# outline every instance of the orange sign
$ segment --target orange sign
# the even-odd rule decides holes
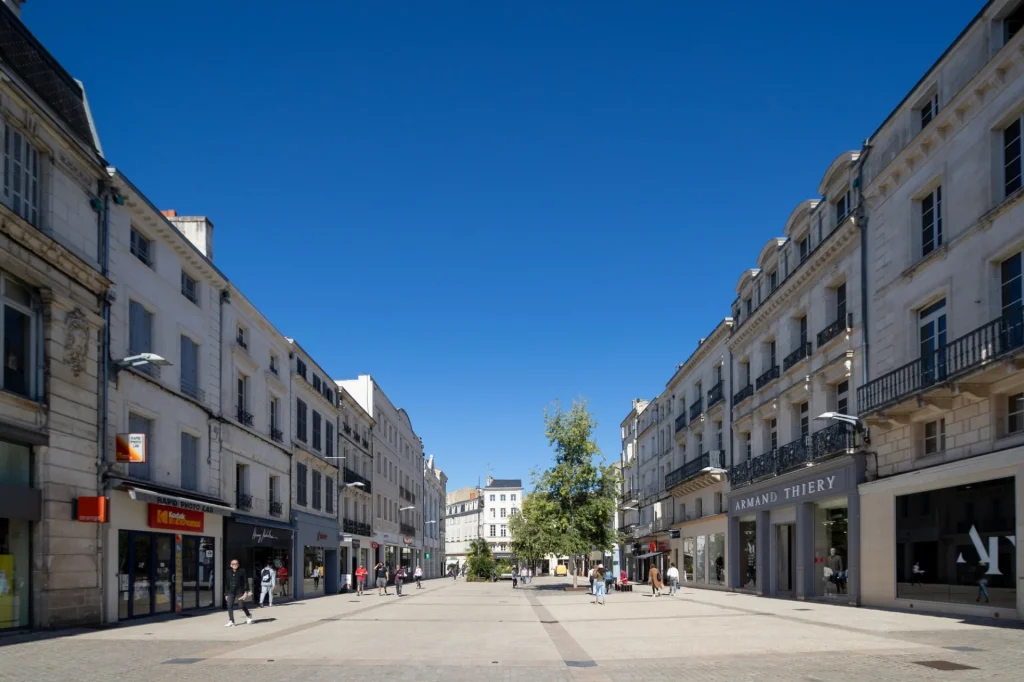
[[[153,528],[192,532],[202,532],[204,528],[205,513],[157,504],[150,503],[148,507],[149,513],[149,526]]]
[[[103,497],[78,497],[75,502],[75,516],[76,520],[81,522],[104,523],[108,522],[109,498]]]
[[[116,461],[130,463],[146,463],[146,434],[142,433],[116,434]]]

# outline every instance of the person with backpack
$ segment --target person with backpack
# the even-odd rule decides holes
[[[402,597],[402,586],[406,576],[406,570],[405,566],[400,564],[395,573],[394,580],[397,596]]]
[[[272,607],[273,603],[273,595],[276,584],[276,572],[273,568],[270,561],[267,561],[260,574],[261,588],[261,594],[258,604],[261,609],[263,606],[264,597],[268,598],[268,607]]]

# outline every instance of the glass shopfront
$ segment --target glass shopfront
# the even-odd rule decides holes
[[[282,525],[270,526],[258,519],[249,520],[247,516],[228,519],[225,525],[225,548],[224,565],[229,566],[231,560],[237,559],[247,573],[250,590],[258,599],[260,594],[259,579],[262,569],[269,563],[277,572],[277,578],[275,598],[291,594],[290,574],[291,568],[290,560],[293,538],[291,529]]]
[[[0,630],[25,627],[29,626],[30,570],[30,523],[23,520],[0,518]]]
[[[694,565],[694,578],[695,582],[700,583],[706,582],[706,536],[697,536],[695,545],[696,549]]]
[[[757,566],[756,561],[757,529],[756,519],[752,515],[739,518],[739,562],[740,588],[747,589],[756,589]]]
[[[1015,610],[1017,578],[1016,553],[1015,479],[1010,477],[1000,479],[910,494],[896,497],[896,566],[898,598],[967,604],[987,604]]]
[[[326,582],[324,578],[325,549],[321,547],[311,546],[305,546],[302,565],[303,576],[305,580],[305,596],[319,596],[324,594]]]
[[[847,498],[843,497],[816,503],[814,511],[814,596],[830,597],[847,593],[849,545]]]
[[[725,585],[726,578],[725,573],[725,534],[713,534],[708,536],[708,583],[718,585]]]
[[[176,611],[179,596],[182,610],[209,607],[215,605],[215,575],[214,562],[215,542],[213,538],[181,535],[180,547],[174,534],[122,530],[118,532],[118,614],[120,619],[139,617]],[[178,551],[181,559],[180,594],[175,570],[178,563]]]
[[[682,576],[685,582],[694,580],[695,550],[695,539],[692,537],[683,538],[683,570],[686,574]]]

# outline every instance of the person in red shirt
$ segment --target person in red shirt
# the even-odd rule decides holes
[[[278,570],[278,581],[281,586],[281,592],[282,596],[287,595],[288,585],[288,571],[285,565],[283,563]]]
[[[357,580],[357,595],[362,596],[364,591],[365,583],[368,572],[364,565],[360,564],[355,573]]]

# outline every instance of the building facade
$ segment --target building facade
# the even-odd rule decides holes
[[[429,455],[424,470],[423,521],[424,546],[423,559],[421,565],[426,578],[442,577],[446,565],[445,554],[445,517],[447,476],[436,466],[433,455]]]
[[[465,567],[470,544],[475,539],[484,537],[484,501],[479,487],[469,487],[455,490],[446,494],[445,536],[446,572],[452,569],[460,570]]]
[[[1024,614],[1024,598],[1020,585],[1024,549],[1017,540],[1024,530],[1024,392],[1021,273],[1024,244],[1024,192],[1021,177],[1024,101],[1024,4],[1016,0],[990,1],[870,138],[862,159],[864,200],[869,218],[870,380],[857,391],[859,412],[870,428],[874,456],[868,458],[868,481],[861,486],[864,604],[1020,619]]]
[[[483,519],[484,537],[490,546],[495,560],[515,560],[510,545],[512,537],[508,524],[511,517],[522,512],[522,481],[518,479],[494,479],[489,476],[482,491],[483,505]]]
[[[619,561],[622,570],[626,571],[628,579],[635,581],[640,580],[637,556],[643,553],[640,549],[640,501],[643,496],[639,468],[638,446],[639,414],[647,408],[648,401],[643,399],[633,399],[631,410],[620,424],[621,449],[620,453],[621,493],[618,507],[619,521],[618,531],[621,539]]]
[[[371,570],[374,564],[372,515],[373,509],[373,459],[371,447],[375,422],[364,408],[343,388],[338,386],[340,417],[340,451],[342,458],[342,500],[339,506],[341,525],[341,562],[342,584],[351,588],[355,586],[355,573],[360,564]]]

